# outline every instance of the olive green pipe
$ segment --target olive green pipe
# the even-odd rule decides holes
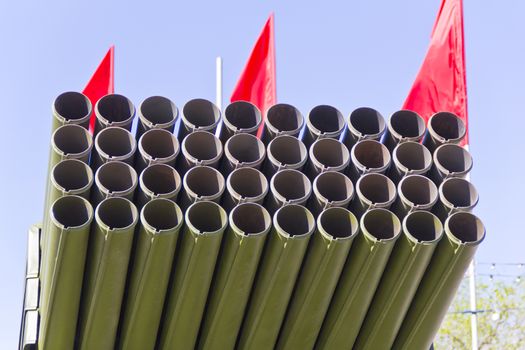
[[[172,133],[174,130],[174,126],[179,116],[179,112],[177,106],[168,98],[161,96],[152,96],[145,99],[140,105],[138,109],[138,119],[136,135],[137,141],[146,131],[153,129],[164,129]]]
[[[127,297],[124,304],[119,345],[118,348],[133,350],[154,349],[171,271],[172,264],[179,234],[179,230],[183,223],[183,214],[179,207],[171,200],[160,198],[149,201],[143,208],[140,215],[141,223],[137,236],[132,259],[129,278],[126,290]]]
[[[409,175],[403,178],[402,178],[397,187],[397,199],[392,206],[391,209],[398,217],[401,221],[408,214],[417,210],[425,210],[430,211],[438,200],[438,190],[435,184],[427,177],[420,175]]]
[[[94,108],[96,117],[94,131],[94,136],[98,135],[99,132],[105,128],[110,127],[119,127],[131,131],[132,123],[135,116],[135,108],[132,102],[125,96],[117,94],[108,94],[99,99],[96,103]]]
[[[302,140],[306,147],[309,148],[317,140],[323,138],[329,138],[338,139],[345,127],[345,121],[341,112],[335,107],[328,105],[318,105],[310,111],[306,119],[306,128]]]
[[[111,161],[100,166],[95,174],[95,185],[91,192],[91,203],[96,207],[103,199],[114,197],[122,197],[131,200],[133,199],[135,191],[138,181],[136,172],[129,164],[118,161]]]
[[[166,164],[174,167],[180,150],[179,142],[173,133],[164,129],[151,129],[143,134],[138,141],[138,149],[134,164],[136,170],[139,174],[148,166],[154,164]]]
[[[382,144],[375,140],[362,140],[355,144],[350,151],[351,161],[347,171],[349,177],[355,182],[363,175],[369,173],[378,173],[385,174],[391,163],[391,156],[389,150]]]
[[[119,197],[104,199],[97,207],[95,213],[95,220],[90,235],[90,239],[84,279],[77,343],[78,350],[96,350],[114,349],[121,309],[132,244],[136,225],[139,217],[137,209],[132,202],[127,199]]]
[[[82,280],[87,253],[90,226],[93,216],[93,208],[87,200],[78,196],[65,196],[56,200],[52,205],[48,233],[47,256],[56,257],[42,262],[46,272],[45,278],[42,283],[42,288],[40,298],[40,308],[39,349],[73,349],[76,335],[76,330],[82,286]]]
[[[71,92],[65,92],[61,94],[53,101],[52,112],[53,117],[51,131],[52,133],[62,125],[71,124],[77,124],[88,130],[90,118],[92,113],[92,105],[88,97],[79,92]]]
[[[290,169],[285,169],[277,172],[270,180],[270,192],[267,196],[264,205],[268,211],[272,214],[281,207],[290,204],[306,205],[312,191],[311,182],[305,174],[299,171]]]
[[[223,146],[219,139],[212,133],[205,131],[196,131],[186,136],[181,143],[181,156],[179,156],[176,166],[177,171],[183,176],[191,168],[197,166],[209,166],[218,169],[223,153]]]
[[[308,207],[314,216],[317,216],[324,210],[331,207],[340,207],[347,208],[350,202],[354,197],[354,187],[350,179],[342,173],[333,171],[328,171],[318,175],[313,182],[313,193],[308,203]]]
[[[468,212],[459,212],[449,216],[444,225],[445,235],[438,245],[434,253],[396,338],[392,349],[398,350],[405,349],[429,349],[445,315],[470,264],[479,245],[485,237],[485,229],[480,219]]]
[[[465,179],[459,178],[449,178],[442,182],[439,188],[439,200],[432,210],[442,221],[446,220],[448,216],[456,212],[464,211],[471,212],[477,204],[479,199],[478,191],[472,183]]]
[[[428,119],[427,124],[427,131],[422,141],[423,145],[427,147],[432,154],[440,145],[447,143],[459,144],[466,134],[467,129],[465,124],[456,114],[449,112],[437,112]]]
[[[396,241],[400,237],[401,225],[399,219],[387,209],[378,208],[367,211],[360,220],[361,231],[354,240],[345,265],[315,346],[316,349],[351,349],[354,344],[386,265]]]
[[[198,98],[189,101],[184,105],[177,139],[182,140],[191,133],[198,131],[206,131],[214,135],[221,120],[221,112],[219,108],[209,100]]]
[[[440,220],[430,212],[418,211],[407,215],[403,221],[403,233],[396,243],[364,321],[353,349],[360,350],[390,349],[406,314],[435,249],[442,236],[443,226]]]
[[[238,168],[248,167],[253,168],[260,169],[264,160],[266,159],[266,149],[262,141],[255,136],[250,134],[240,133],[242,134],[236,134],[229,138],[224,145],[224,156],[220,168],[222,173],[226,177],[234,170]]]
[[[92,156],[90,162],[93,169],[95,171],[103,164],[112,161],[121,161],[134,166],[135,154],[137,146],[136,141],[132,134],[128,130],[118,127],[107,127],[99,132],[95,138],[95,144]]]
[[[226,143],[228,139],[237,134],[249,134],[256,135],[258,129],[262,121],[262,116],[258,107],[247,101],[235,101],[228,105],[225,110],[222,121],[222,125],[219,136],[221,142]]]
[[[334,207],[322,212],[317,220],[317,230],[312,237],[302,265],[301,271],[280,334],[276,349],[309,349],[313,348],[347,257],[351,245],[359,230],[358,220],[351,212],[344,208]]]
[[[261,139],[266,146],[275,138],[281,135],[288,135],[298,137],[301,130],[302,130],[304,123],[304,117],[298,109],[291,105],[282,103],[279,103],[272,106],[267,110],[262,133],[261,135]]]
[[[345,172],[350,162],[350,154],[346,146],[336,139],[330,138],[323,138],[314,142],[309,149],[309,160],[305,167],[305,173],[312,182],[316,176],[323,172],[332,171]]]
[[[355,190],[356,194],[349,207],[352,212],[359,218],[368,210],[375,208],[383,208],[388,209],[393,204],[397,197],[396,186],[389,178],[382,174],[374,173],[370,173],[362,176],[355,184]]]
[[[227,191],[223,197],[221,205],[228,212],[237,205],[241,203],[248,202],[263,204],[265,198],[269,190],[269,185],[267,179],[259,170],[252,168],[237,168],[228,177],[226,181],[226,187]]]
[[[196,345],[199,328],[204,314],[204,310],[223,234],[228,224],[227,214],[218,204],[208,201],[202,201],[192,204],[187,210],[185,216],[185,228],[181,236],[174,263],[171,286],[166,297],[166,303],[158,345],[158,349],[193,349]]]
[[[185,175],[183,179],[182,192],[179,198],[179,204],[182,210],[186,211],[191,204],[201,201],[212,201],[216,203],[220,203],[221,197],[225,190],[225,180],[221,173],[214,168],[207,166],[197,166],[190,169]]]
[[[396,184],[404,177],[412,174],[425,175],[432,168],[432,155],[428,149],[420,143],[411,141],[407,141],[399,144],[392,150],[392,162],[390,167],[385,174]]]
[[[384,118],[377,110],[367,107],[360,107],[353,111],[348,118],[346,131],[343,135],[342,141],[347,147],[349,152],[356,143],[362,140],[374,140],[378,141],[384,133],[386,126]]]
[[[164,198],[176,201],[181,188],[181,178],[177,171],[171,166],[164,164],[153,164],[144,169],[140,175],[139,180],[139,190],[136,195],[135,200],[136,206],[141,209],[148,201],[157,198]]]
[[[471,155],[467,149],[455,144],[443,144],[436,149],[433,154],[433,165],[429,172],[428,176],[438,185],[448,178],[466,178],[467,175],[471,170],[473,166],[473,160]]]
[[[198,349],[234,349],[237,337],[243,318],[245,310],[250,294],[261,255],[267,235],[271,228],[272,220],[268,212],[260,205],[253,203],[242,203],[233,209],[229,216],[230,228],[225,235],[216,268],[199,337]]]
[[[392,152],[397,145],[402,143],[409,142],[419,143],[425,134],[426,130],[425,120],[420,115],[413,111],[409,110],[400,110],[393,113],[388,120],[387,127],[383,141],[386,147]]]
[[[308,159],[308,151],[304,144],[300,140],[293,136],[287,135],[282,135],[274,138],[267,146],[267,158],[263,166],[263,172],[269,179],[277,172],[284,169],[295,169],[301,172]]]
[[[303,206],[292,204],[283,207],[276,212],[273,218],[273,229],[270,234],[260,262],[254,285],[241,330],[237,345],[238,349],[271,349],[275,346],[295,284],[310,238],[315,229],[315,221],[313,215]]]

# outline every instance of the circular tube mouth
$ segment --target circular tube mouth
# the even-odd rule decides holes
[[[84,198],[77,196],[64,196],[57,199],[52,205],[50,210],[51,212],[50,216],[55,225],[64,229],[77,229],[89,226],[93,218],[93,209],[90,203]]]
[[[445,176],[443,177],[465,174],[470,171],[473,165],[473,160],[469,152],[461,146],[454,144],[443,144],[435,150],[433,158],[437,168]]]
[[[85,163],[76,159],[68,159],[60,162],[54,166],[51,172],[52,173],[51,180],[54,186],[61,190],[63,192],[69,194],[79,194],[85,192],[92,186],[94,179],[93,173],[90,167]]]
[[[185,216],[185,221],[190,230],[199,234],[214,233],[224,230],[228,224],[228,219],[227,214],[224,209],[215,202],[207,201],[200,201],[192,204],[187,210]]]
[[[58,153],[66,157],[80,158],[89,154],[93,146],[93,140],[91,134],[84,128],[75,124],[66,124],[56,129],[52,137],[52,148]]]
[[[354,187],[351,180],[345,175],[339,172],[329,171],[320,174],[314,179],[313,186],[314,195],[319,198],[328,203],[337,203],[350,201],[354,196]]]
[[[141,223],[151,231],[158,233],[175,230],[181,227],[183,222],[183,215],[181,210],[175,202],[162,198],[156,198],[146,203],[140,213]]]
[[[480,219],[471,213],[465,212],[457,212],[448,217],[445,223],[445,231],[448,237],[449,237],[456,242],[468,245],[475,245],[480,243],[485,238],[485,227]]]
[[[128,199],[120,197],[111,197],[103,200],[97,207],[95,213],[96,222],[104,229],[109,231],[118,230],[126,230],[132,228],[137,224],[139,217],[138,211],[134,204]]]
[[[439,186],[439,198],[444,205],[452,209],[467,210],[475,207],[478,202],[479,198],[478,192],[474,185],[465,179],[457,178],[448,178]]]
[[[255,203],[242,203],[235,207],[231,212],[229,218],[230,225],[235,231],[240,232],[244,235],[259,235],[267,233],[271,227],[272,219],[267,210],[260,205]]]
[[[312,234],[315,228],[315,219],[309,210],[302,206],[292,204],[281,207],[274,215],[273,220],[273,224],[279,233],[289,237],[295,237],[306,236]]]
[[[81,123],[89,119],[92,112],[92,105],[88,97],[79,92],[66,92],[59,95],[55,100],[53,104],[53,113],[59,118],[62,123]]]
[[[424,173],[431,169],[432,163],[432,155],[428,149],[423,145],[416,142],[409,141],[398,144],[393,151],[392,158],[396,167],[406,174],[415,173]]]
[[[229,161],[238,166],[257,164],[261,162],[265,159],[266,153],[265,146],[258,138],[253,135],[244,133],[233,135],[225,144],[224,149],[225,154]]]
[[[351,157],[352,161],[359,170],[364,173],[371,172],[384,172],[389,166],[391,162],[391,158],[390,153],[384,145],[374,140],[364,140],[355,144],[351,151]]]
[[[109,127],[100,131],[95,138],[95,147],[99,155],[109,161],[114,160],[121,160],[129,158],[134,154],[137,146],[135,139],[129,131],[120,127]]]
[[[269,129],[275,134],[292,134],[290,135],[298,134],[302,128],[304,124],[304,118],[298,109],[291,105],[287,104],[276,104],[268,109],[266,116],[265,122]]]
[[[424,136],[426,129],[425,121],[420,115],[413,111],[407,110],[401,110],[392,114],[388,122],[388,129],[395,139],[400,140],[412,140],[416,141],[421,139]]]
[[[312,190],[312,187],[308,177],[301,172],[291,169],[285,169],[277,172],[272,178],[270,182],[270,186],[272,193],[276,196],[278,200],[284,203],[307,200],[310,195]]]
[[[179,150],[179,143],[176,137],[170,132],[164,129],[150,129],[140,137],[138,146],[140,154],[150,161],[168,161],[177,157]]]
[[[319,137],[321,136],[334,137],[342,133],[345,123],[342,113],[335,107],[328,105],[320,105],[313,108],[308,115],[306,121],[308,129],[314,134]]]
[[[458,142],[465,136],[466,132],[466,127],[463,121],[456,115],[450,112],[439,112],[430,117],[428,124],[428,129],[432,136],[436,139],[441,143],[450,142]]]
[[[182,142],[182,151],[186,158],[192,162],[198,164],[204,161],[211,163],[220,159],[223,153],[223,148],[220,140],[211,133],[204,131],[197,131],[187,135]]]
[[[104,96],[96,103],[95,108],[96,117],[105,125],[110,126],[113,124],[120,125],[125,124],[132,120],[135,114],[135,108],[132,102],[125,96],[117,94],[110,94]]]
[[[402,201],[415,208],[421,207],[422,208],[428,208],[434,205],[438,199],[438,190],[435,184],[431,180],[424,176],[420,175],[410,175],[403,178],[398,185],[398,194]]]
[[[408,238],[414,242],[426,244],[437,242],[441,239],[443,232],[443,226],[438,217],[431,213],[426,211],[416,211],[408,214],[403,221],[403,229]]]
[[[181,178],[177,171],[171,166],[164,164],[153,164],[144,169],[139,179],[141,189],[152,197],[164,195],[175,194],[179,192],[181,185]]]
[[[227,185],[228,191],[232,196],[241,201],[248,199],[249,200],[257,200],[266,196],[269,189],[267,178],[259,170],[252,168],[240,168],[233,171],[227,178]]]
[[[325,210],[320,214],[317,220],[317,227],[322,234],[330,238],[339,239],[346,239],[354,237],[359,232],[359,224],[355,215],[345,208],[337,207],[333,207]]]
[[[386,241],[395,240],[399,235],[401,231],[401,223],[397,216],[387,209],[381,208],[375,208],[364,213],[361,219],[361,227],[364,233],[375,240],[380,241]]]
[[[95,184],[99,190],[109,196],[115,197],[122,196],[134,191],[137,185],[137,176],[136,172],[129,164],[119,161],[114,161],[105,163],[99,167],[95,174]]]
[[[183,187],[190,196],[199,199],[213,199],[219,197],[225,191],[225,180],[221,173],[214,168],[207,166],[197,166],[190,169],[183,178]]]
[[[149,128],[165,128],[173,125],[178,117],[178,109],[174,103],[168,98],[161,96],[151,96],[144,100],[139,107],[139,119]]]
[[[267,151],[268,157],[272,163],[276,164],[282,167],[287,166],[300,166],[305,163],[308,157],[308,152],[305,145],[295,137],[287,135],[282,135],[275,138],[269,143]]]
[[[385,121],[383,116],[376,110],[372,108],[366,107],[362,107],[355,110],[350,114],[348,122],[348,127],[350,131],[360,139],[362,138],[371,139],[377,139],[384,133],[385,129]]]
[[[248,133],[257,130],[262,120],[261,111],[253,104],[246,101],[236,101],[228,105],[225,110],[223,120],[228,129],[232,130],[234,133],[239,132],[243,132]]]
[[[322,169],[337,168],[337,169],[346,167],[349,163],[350,159],[350,155],[348,150],[344,144],[335,139],[329,138],[325,138],[323,139],[319,139],[312,144],[309,151],[310,159],[318,168]]]
[[[396,188],[394,183],[387,177],[381,174],[371,173],[370,174],[366,174],[359,178],[356,184],[356,191],[359,198],[369,206],[387,206],[393,203],[396,198]]]
[[[213,129],[219,122],[221,118],[221,114],[219,108],[214,104],[212,102],[205,99],[192,99],[185,104],[183,108],[183,114],[182,118],[185,125],[192,130],[200,130],[198,129],[206,130]]]

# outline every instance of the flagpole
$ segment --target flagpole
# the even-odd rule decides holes
[[[222,111],[222,58],[223,57],[219,56],[216,59],[216,104],[218,108]]]

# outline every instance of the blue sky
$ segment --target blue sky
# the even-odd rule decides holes
[[[214,100],[215,57],[220,54],[224,60],[224,97],[229,96],[254,42],[270,12],[275,11],[278,101],[294,104],[305,114],[317,104],[333,104],[346,115],[359,106],[372,106],[387,116],[400,108],[424,57],[440,0],[358,1],[290,2],[268,1],[167,2],[103,1],[93,0],[88,2],[56,1],[0,1],[0,119],[4,130],[0,139],[0,155],[3,166],[0,172],[0,270],[2,282],[0,289],[0,349],[14,349],[17,342],[22,293],[27,227],[41,219],[50,135],[51,104],[55,96],[66,90],[81,90],[110,45],[116,44],[116,91],[132,99],[137,105],[146,97],[159,94],[172,98],[179,107],[191,98],[200,97]],[[482,196],[476,212],[486,224],[488,235],[478,254],[478,261],[516,262],[525,260],[522,204],[525,194],[521,176],[524,171],[521,135],[525,77],[524,2],[517,0],[464,0],[471,151],[475,162],[472,179]]]

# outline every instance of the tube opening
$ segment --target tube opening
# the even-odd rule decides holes
[[[160,199],[154,199],[150,201],[144,206],[142,214],[143,220],[152,227],[155,231],[175,229],[181,222],[183,220],[181,211],[173,201],[159,198]]]
[[[350,156],[348,150],[344,144],[335,139],[330,138],[326,138],[317,140],[312,146],[310,151],[311,157],[325,167],[338,167],[343,166],[349,162]]]
[[[177,118],[178,114],[177,108],[173,102],[169,99],[165,97],[159,96],[152,96],[145,99],[140,106],[140,112],[143,118],[150,122],[153,127],[160,124],[169,124]]]
[[[267,120],[273,127],[279,131],[283,132],[290,131],[294,131],[301,128],[304,122],[303,117],[299,111],[293,106],[288,104],[277,104],[269,108],[267,112]]]
[[[315,227],[315,221],[313,216],[309,210],[299,205],[286,205],[277,211],[274,216],[274,221],[275,225],[291,237],[306,235],[312,232]]]
[[[137,181],[137,175],[134,169],[127,164],[119,161],[111,161],[100,166],[96,173],[96,182],[98,187],[105,190],[110,193],[117,192],[123,192],[128,191],[136,187]]]
[[[319,228],[325,231],[326,233],[335,238],[345,238],[350,237],[356,233],[359,227],[357,219],[349,210],[338,207],[333,207],[325,210],[319,215],[318,222]]]
[[[207,100],[203,99],[194,99],[189,101],[184,105],[183,110],[184,118],[195,127],[207,127],[215,125],[220,119],[220,111],[217,106],[211,102]]]
[[[434,157],[436,162],[442,169],[449,173],[460,173],[468,171],[472,168],[473,162],[472,158],[470,154],[467,150],[460,146],[453,144],[445,144],[436,149]]]
[[[207,166],[196,166],[189,170],[184,178],[184,184],[187,189],[199,197],[208,196],[213,196],[221,193],[224,191],[225,181],[221,173],[215,169]]]
[[[414,205],[428,205],[432,204],[436,202],[438,197],[438,191],[436,186],[431,180],[426,177],[419,175],[409,175],[401,180],[399,187],[399,194],[407,200]]]
[[[343,129],[344,125],[344,120],[343,116],[339,110],[334,107],[327,105],[321,105],[313,108],[310,112],[308,116],[309,121],[313,127],[321,133],[331,133],[339,131]]]
[[[124,198],[116,197],[108,198],[102,201],[98,206],[96,210],[96,215],[100,222],[111,230],[116,229],[123,229],[133,225],[138,221],[138,213],[136,208],[132,202]]]
[[[467,212],[459,212],[450,216],[447,220],[445,224],[451,234],[462,242],[465,243],[473,243],[482,240],[485,234],[485,229],[483,224],[479,218],[472,214]]]
[[[85,225],[91,221],[93,213],[93,210],[89,202],[81,197],[75,196],[65,196],[56,200],[51,207],[51,216],[57,223],[65,228],[73,228]]]
[[[260,205],[253,203],[242,203],[234,208],[231,213],[231,225],[236,227],[244,233],[248,235],[252,235],[259,234],[268,230],[271,225],[271,218],[268,212]]]
[[[236,101],[227,106],[224,115],[225,120],[237,129],[250,129],[255,127],[260,124],[261,120],[261,114],[258,108],[254,105],[248,102],[244,101]]]
[[[123,157],[132,154],[135,150],[136,146],[136,142],[133,136],[128,130],[118,127],[109,127],[100,131],[96,137],[95,142],[98,151],[100,151],[110,157]]]
[[[187,135],[183,142],[183,146],[188,154],[190,156],[197,160],[197,161],[212,160],[220,156],[222,152],[222,145],[220,141],[212,134],[208,132],[204,131],[198,131]]]
[[[225,211],[216,203],[208,201],[201,201],[193,204],[189,207],[186,213],[186,222],[202,233],[209,232],[214,232],[224,228],[227,224],[227,217]]]
[[[250,163],[259,161],[264,159],[265,155],[265,148],[263,143],[256,137],[250,134],[241,133],[233,136],[227,141],[225,147],[227,154],[231,155],[238,163]]]
[[[432,163],[432,156],[430,152],[426,147],[419,143],[415,142],[405,142],[398,145],[395,149],[393,153],[394,158],[401,166],[405,167],[408,171],[415,170],[415,171],[429,169]]]
[[[307,152],[306,148],[302,142],[295,137],[286,135],[276,137],[274,140],[272,140],[268,146],[268,153],[277,161],[281,164],[285,165],[289,165],[298,164],[306,160],[307,156]]]
[[[356,185],[358,193],[359,193],[367,200],[373,204],[387,203],[393,201],[396,196],[396,189],[394,183],[388,178],[381,174],[371,173],[363,176],[359,179]]]
[[[478,201],[478,193],[476,189],[473,184],[468,181],[464,179],[458,178],[451,178],[446,180],[442,183],[440,191],[442,195],[442,200],[443,200],[451,204],[453,207],[458,208],[464,207],[465,208],[473,207]]]
[[[349,120],[349,124],[357,131],[363,135],[370,135],[383,134],[385,127],[385,122],[383,116],[379,112],[374,109],[366,107],[362,107],[355,110],[350,114]]]
[[[434,241],[440,238],[443,231],[443,227],[441,221],[433,214],[429,212],[425,211],[415,211],[407,215],[404,221],[404,227],[408,234],[413,237],[419,242],[429,242]]]
[[[85,163],[75,159],[68,159],[57,164],[53,169],[53,181],[66,192],[78,190],[86,189],[93,183],[93,174],[90,168]]]
[[[446,140],[456,140],[460,139],[465,135],[466,129],[464,122],[460,118],[454,114],[449,112],[439,112],[434,114],[429,121],[430,126],[435,133],[440,137]]]
[[[91,113],[91,104],[88,98],[84,94],[77,92],[66,92],[61,94],[55,99],[54,104],[54,109],[59,116],[63,118],[67,121],[81,120],[88,117]]]
[[[295,170],[288,169],[286,170],[282,170],[276,173],[272,179],[272,186],[275,191],[287,201],[291,201],[301,199],[305,197],[308,197],[311,192],[311,184],[308,178],[304,174],[300,172]]]
[[[384,209],[373,209],[366,212],[361,219],[362,226],[364,230],[365,230],[375,238],[379,240],[386,240],[391,239],[397,236],[400,232],[401,228],[401,224],[398,218],[393,213],[388,210]]]
[[[167,194],[176,191],[180,186],[180,177],[176,170],[170,166],[165,164],[156,164],[148,167],[142,172],[141,178],[143,185],[155,195]]]
[[[122,122],[127,120],[133,117],[134,113],[134,107],[132,103],[129,99],[124,96],[117,94],[112,94],[102,97],[97,103],[96,108],[99,115],[109,122]]]
[[[250,168],[240,168],[233,171],[230,175],[228,179],[228,184],[230,188],[242,198],[255,198],[263,195],[267,193],[268,189],[268,182],[265,176],[261,172],[256,169]]]
[[[87,130],[80,126],[72,124],[68,124],[60,127],[54,132],[53,137],[53,142],[54,146],[64,154],[81,154],[87,152],[91,149],[93,141],[91,136]]]
[[[391,160],[390,154],[388,150],[385,146],[378,142],[374,140],[364,140],[355,144],[352,150],[353,159],[356,164],[358,164],[367,169],[379,169],[388,166]]]
[[[425,122],[421,116],[414,112],[409,110],[401,110],[396,112],[391,116],[390,121],[390,125],[393,131],[401,137],[406,138],[413,138],[422,137],[426,129]]]
[[[168,158],[178,153],[179,147],[178,141],[174,135],[170,132],[166,130],[162,129],[152,129],[143,134],[139,141],[141,149],[148,155],[153,159],[162,158]]]
[[[352,198],[354,194],[354,187],[351,181],[348,177],[341,173],[337,172],[330,171],[322,173],[318,176],[314,182],[314,187],[319,194],[323,197],[329,202],[338,201],[343,201]]]

